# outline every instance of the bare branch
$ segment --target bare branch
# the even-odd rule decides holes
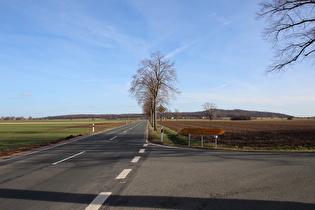
[[[208,116],[211,122],[213,120],[216,115],[217,110],[217,106],[213,103],[205,102],[207,103],[203,104],[203,108],[205,111],[205,112]]]
[[[260,4],[262,9],[257,14],[257,19],[266,19],[267,26],[264,30],[263,36],[268,40],[272,42],[276,51],[276,59],[267,72],[276,71],[280,71],[284,70],[286,66],[290,65],[299,60],[303,60],[305,57],[312,56],[315,51],[315,9],[315,0],[266,0]]]
[[[178,82],[176,71],[174,67],[175,63],[166,58],[158,51],[151,54],[151,59],[145,59],[140,62],[140,68],[137,70],[137,74],[133,75],[130,90],[130,94],[137,99],[139,104],[142,104],[144,110],[149,111],[146,109],[150,109],[150,115],[152,118],[152,123],[155,130],[156,130],[156,108],[158,103],[168,104],[170,100],[174,98],[179,92],[175,86],[175,83]]]

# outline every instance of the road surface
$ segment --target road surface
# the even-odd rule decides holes
[[[78,141],[67,144],[18,158],[0,162],[0,209],[137,209],[315,209],[315,153],[282,153],[248,152],[213,151],[164,147],[145,143],[147,122],[143,121],[84,138]]]
[[[98,198],[105,199],[108,192],[118,194],[124,187],[124,179],[122,174],[121,178],[117,177],[126,169],[131,169],[127,175],[125,170],[126,178],[131,176],[145,158],[147,121],[142,121],[83,138],[77,141],[27,155],[11,159],[0,161],[0,209],[65,209],[85,209],[91,205],[95,207],[94,199]]]
[[[215,151],[190,149],[170,148],[158,146],[151,146],[151,151],[145,162],[141,166],[136,176],[124,191],[119,195],[112,195],[108,209],[213,209],[315,209],[315,153],[282,153],[248,152]]]

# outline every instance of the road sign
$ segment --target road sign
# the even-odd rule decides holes
[[[220,135],[224,133],[225,133],[225,131],[221,129],[209,129],[193,128],[184,128],[183,130],[182,128],[182,133],[189,134],[203,134],[208,135],[206,134]]]
[[[161,114],[165,112],[166,110],[166,108],[161,105],[157,108],[157,111]]]
[[[157,108],[157,112],[160,114],[160,118],[161,132],[161,142],[163,142],[163,137],[164,133],[163,135],[164,130],[162,124],[162,115],[166,110],[166,108],[161,105]]]

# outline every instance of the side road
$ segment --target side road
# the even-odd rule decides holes
[[[165,147],[150,144],[151,153],[142,165],[131,184],[119,195],[111,195],[109,202],[105,208],[112,209],[204,209],[315,209],[315,156],[311,153],[281,153],[214,151]]]

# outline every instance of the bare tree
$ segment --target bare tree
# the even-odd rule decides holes
[[[151,54],[151,59],[145,59],[140,62],[140,67],[135,75],[133,75],[130,90],[131,95],[137,98],[139,104],[143,104],[150,115],[150,121],[154,129],[157,130],[156,115],[157,104],[168,104],[170,100],[176,96],[179,92],[175,86],[175,83],[178,81],[176,71],[174,67],[175,63],[166,58],[158,51]]]
[[[273,43],[276,50],[276,59],[266,72],[279,71],[285,71],[287,67],[297,61],[301,61],[305,59],[314,57],[315,53],[315,0],[266,0],[260,3],[261,9],[257,16],[258,19],[265,19],[267,26],[264,30],[263,36],[269,41]]]
[[[179,109],[176,108],[174,112],[174,117],[176,120],[180,118],[180,116]]]
[[[208,116],[210,120],[210,121],[214,119],[215,115],[216,115],[217,107],[214,103],[210,103],[206,102],[207,103],[203,104],[203,108],[205,111],[205,112]]]
[[[152,125],[153,121],[152,116],[152,103],[150,99],[150,97],[148,97],[145,101],[144,99],[142,106],[143,112],[145,115],[148,120],[149,118],[149,121]],[[138,102],[140,105],[139,101]]]

